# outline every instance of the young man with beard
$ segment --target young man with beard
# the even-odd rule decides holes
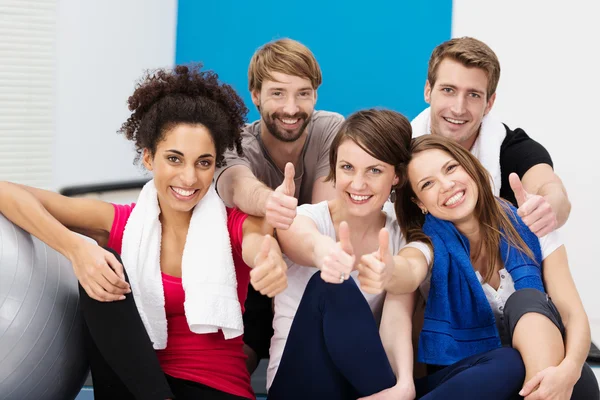
[[[251,215],[264,216],[274,228],[287,229],[296,215],[296,206],[308,203],[317,203],[334,197],[333,184],[324,181],[329,173],[329,147],[343,119],[340,114],[314,110],[317,98],[317,91],[322,79],[321,70],[312,52],[305,45],[290,39],[281,39],[266,44],[257,50],[251,60],[249,68],[249,87],[254,105],[258,108],[261,118],[245,127],[242,133],[243,158],[232,150],[225,153],[226,166],[215,173],[218,193],[227,205],[234,206]],[[267,357],[273,331],[272,326],[273,313],[271,300],[249,287],[244,318],[245,332],[244,337],[248,369],[253,373],[259,360]]]
[[[431,133],[454,139],[478,158],[492,176],[495,195],[505,198],[517,206],[519,214],[530,229],[540,238],[564,224],[569,216],[571,206],[564,186],[553,170],[552,159],[544,147],[532,139],[520,128],[512,130],[490,113],[496,97],[496,89],[500,76],[500,64],[495,54],[485,43],[469,37],[451,39],[435,48],[429,61],[428,75],[425,87],[425,101],[431,105],[412,121],[413,137]]]

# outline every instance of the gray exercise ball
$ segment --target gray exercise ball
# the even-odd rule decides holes
[[[78,283],[68,260],[50,247],[13,224],[0,214],[0,399],[9,400],[63,400],[74,399],[78,394],[88,373],[89,367],[84,348],[82,319],[79,309]]]

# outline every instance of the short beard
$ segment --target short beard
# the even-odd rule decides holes
[[[297,141],[302,135],[310,121],[310,116],[304,112],[298,112],[292,116],[276,113],[270,115],[261,113],[261,116],[269,133],[279,141],[289,143]],[[277,125],[275,121],[283,118],[296,119],[300,119],[304,121],[296,133],[295,133],[280,129]]]

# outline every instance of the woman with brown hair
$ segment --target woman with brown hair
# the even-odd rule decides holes
[[[398,400],[414,398],[412,367],[411,319],[413,304],[413,294],[396,296],[386,292],[394,287],[392,254],[401,262],[422,264],[426,268],[431,250],[422,243],[406,243],[393,216],[382,212],[382,206],[401,181],[400,168],[406,158],[412,130],[407,119],[399,113],[387,110],[363,110],[353,114],[342,124],[330,148],[330,180],[334,182],[337,195],[334,200],[298,207],[298,214],[288,230],[277,230],[277,236],[288,264],[288,288],[275,298],[274,334],[271,343],[267,381],[270,399],[353,399],[378,393]],[[377,329],[381,319],[381,337]]]
[[[598,386],[594,375],[585,361],[590,345],[590,329],[586,314],[569,270],[565,248],[556,232],[539,239],[530,230],[512,205],[493,195],[489,175],[477,159],[463,148],[450,140],[435,136],[425,136],[413,140],[407,165],[408,183],[402,190],[395,206],[398,219],[405,235],[419,235],[420,231],[430,239],[434,250],[433,268],[404,269],[405,291],[420,289],[427,302],[424,323],[419,342],[418,360],[439,371],[432,376],[444,374],[449,365],[505,346],[519,351],[525,366],[525,384],[513,392],[529,399],[599,399]],[[416,382],[418,397],[436,390],[435,380],[429,377]],[[465,387],[464,393],[474,397],[473,387]],[[518,188],[518,181],[513,173],[513,185]],[[497,380],[497,375],[490,375],[485,380]]]

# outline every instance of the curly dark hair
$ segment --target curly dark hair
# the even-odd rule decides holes
[[[225,166],[224,153],[226,149],[235,149],[240,157],[243,153],[241,143],[241,130],[246,120],[247,109],[242,99],[231,86],[220,82],[217,74],[211,71],[201,71],[202,64],[194,64],[188,66],[180,65],[171,70],[161,69],[148,73],[137,85],[133,95],[128,98],[129,110],[133,112],[118,132],[124,134],[127,139],[135,143],[137,154],[135,162],[140,160],[143,151],[146,147],[154,155],[158,144],[164,137],[165,132],[180,123],[201,124],[209,130],[216,149],[216,167]]]

